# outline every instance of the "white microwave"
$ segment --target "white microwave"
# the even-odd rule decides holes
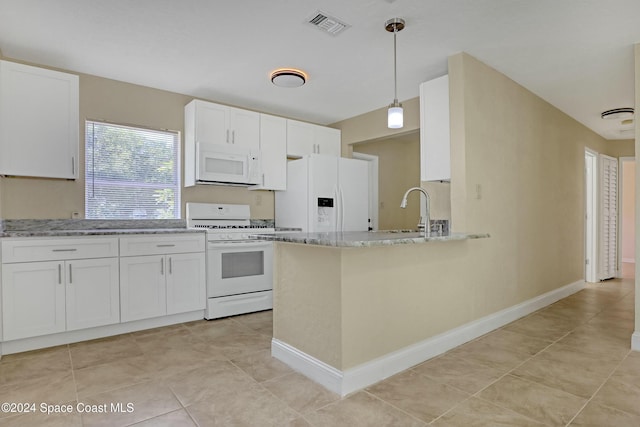
[[[200,184],[240,185],[245,186],[253,185],[262,183],[262,177],[259,152],[254,152],[248,148],[229,144],[216,144],[196,143],[197,154],[196,165],[196,182]]]

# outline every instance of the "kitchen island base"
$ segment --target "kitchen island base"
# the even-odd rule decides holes
[[[493,284],[494,290],[476,284],[475,280],[489,264],[482,246],[488,241],[483,239],[364,247],[342,247],[275,242],[274,307],[274,337],[272,341],[272,355],[332,391],[344,396],[411,367],[502,326],[582,289],[585,282],[578,281],[520,301],[510,302],[518,296],[508,282]]]

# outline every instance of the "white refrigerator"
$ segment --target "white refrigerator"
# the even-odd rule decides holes
[[[296,228],[311,232],[367,231],[369,226],[368,201],[369,196],[368,165],[366,161],[318,154],[313,154],[287,163],[287,190],[275,192],[275,227]]]

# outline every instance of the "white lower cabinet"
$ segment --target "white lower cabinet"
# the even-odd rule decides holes
[[[65,262],[66,290],[66,330],[75,330],[118,323],[120,322],[118,258],[106,258],[104,259],[90,259]]]
[[[65,331],[65,285],[60,279],[63,262],[42,262],[11,264],[2,265],[2,297],[3,337],[5,341],[61,332]]]
[[[204,236],[191,236],[178,239],[169,237],[134,237],[121,239],[121,255],[120,262],[120,290],[121,318],[123,322],[143,319],[204,309],[206,305]],[[137,253],[161,252],[166,254],[148,255],[137,255]],[[195,246],[201,250],[197,252],[191,252]],[[174,253],[183,250],[185,253]]]
[[[117,238],[55,239],[25,239],[2,241],[2,303],[3,341],[12,340],[117,323],[120,321],[117,245]],[[95,256],[102,256],[105,258],[91,258]]]
[[[120,259],[121,313],[121,320],[124,322],[160,316],[166,314],[166,288],[163,267],[165,256],[147,256],[125,257]]]

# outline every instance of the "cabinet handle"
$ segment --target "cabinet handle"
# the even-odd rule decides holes
[[[165,257],[161,258],[161,275],[164,275],[164,258]]]
[[[74,248],[69,248],[71,249],[52,249],[52,252],[73,252],[78,250]]]
[[[226,142],[229,143],[229,131],[227,128],[226,133]]]
[[[72,175],[75,175],[75,159],[72,155]]]
[[[173,258],[169,257],[169,274],[172,274],[172,259]]]
[[[72,264],[69,264],[69,284],[72,284]]]
[[[61,280],[62,266],[61,264],[58,264],[58,284],[61,284]]]
[[[235,130],[233,130],[232,133],[232,144],[235,144]]]
[[[174,244],[158,244],[157,247],[173,247],[176,245]]]

